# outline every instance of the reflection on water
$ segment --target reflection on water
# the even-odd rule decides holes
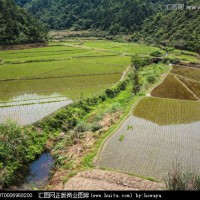
[[[109,138],[105,144],[99,157],[98,166],[113,169],[148,177],[154,177],[160,179],[166,178],[167,174],[176,167],[184,172],[192,172],[196,174],[200,174],[200,158],[199,154],[200,150],[200,135],[199,133],[200,123],[198,122],[187,124],[163,125],[161,126],[145,119],[138,118],[132,115],[128,118],[112,137]],[[124,139],[122,142],[118,140],[123,135]]]
[[[50,153],[48,152],[44,152],[40,157],[29,165],[28,169],[23,170],[23,173],[21,178],[18,177],[18,181],[17,179],[18,185],[18,189],[31,189],[34,187],[38,188],[38,189],[42,187],[47,183],[50,173],[51,170],[53,166],[53,159]]]
[[[54,94],[47,96],[40,95],[34,94],[25,94],[23,95],[14,97],[13,99],[8,102],[0,102],[0,123],[4,122],[8,120],[16,121],[18,124],[22,125],[26,125],[31,124],[43,118],[48,115],[65,106],[71,103],[72,103],[72,101],[63,96],[62,96],[58,94]]]
[[[187,124],[200,121],[200,102],[198,101],[177,100],[173,99],[156,98],[152,97],[144,97],[137,105],[133,110],[133,114],[137,117],[147,120],[159,125],[166,126],[164,125],[179,124]]]

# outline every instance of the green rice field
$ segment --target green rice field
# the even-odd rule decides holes
[[[12,119],[23,125],[35,122],[37,117],[40,119],[46,115],[51,113],[62,107],[67,105],[72,102],[96,93],[110,87],[118,82],[122,77],[124,72],[131,63],[131,57],[123,55],[121,52],[112,52],[105,49],[97,50],[89,47],[71,46],[59,42],[55,43],[50,43],[49,46],[30,49],[16,50],[0,51],[0,103],[0,122]],[[37,96],[36,100],[32,101],[32,96]],[[26,115],[26,109],[31,111]],[[15,99],[21,99],[21,101],[16,102]],[[42,112],[38,110],[47,110]],[[110,42],[104,41],[105,44]],[[57,97],[53,98],[52,99],[52,95]],[[40,116],[43,112],[44,116]],[[34,106],[36,106],[34,113]]]
[[[167,177],[168,173],[178,168],[181,172],[200,174],[199,156],[200,148],[199,144],[200,140],[199,128],[200,126],[200,110],[199,93],[200,87],[199,80],[198,69],[176,66],[175,65],[169,74],[160,85],[157,86],[151,93],[152,97],[143,97],[135,106],[132,113],[123,123],[120,127],[104,144],[97,158],[97,167],[116,170],[141,176],[155,178],[159,180],[163,180]]]
[[[100,40],[79,40],[81,41],[75,40],[71,40],[70,42],[66,41],[67,42],[63,42],[63,44],[71,46],[74,45],[84,48],[88,49],[92,48],[93,49],[101,50],[114,53],[119,53],[134,54],[148,55],[153,52],[158,50],[162,51],[159,48],[151,46],[148,46],[144,44],[130,43],[117,42]]]
[[[200,121],[200,102],[196,101],[181,100],[169,99],[158,98],[150,97],[144,97],[139,103],[134,110],[133,113],[135,116],[152,122],[159,125],[181,124],[186,124]]]
[[[129,116],[121,126],[104,144],[98,156],[96,165],[101,168],[116,170],[145,177],[150,177],[159,180],[164,180],[169,172],[173,171],[176,168],[184,172],[191,172],[196,174],[200,174],[199,159],[199,154],[200,148],[199,144],[200,140],[199,128],[200,124],[200,101],[181,100],[150,97],[144,97],[136,106],[133,111],[133,114]]]
[[[195,122],[190,124],[185,124],[167,125],[161,126],[145,119],[139,118],[133,115],[131,115],[123,124],[105,143],[98,157],[97,166],[101,168],[111,169],[133,174],[138,176],[149,177],[159,180],[162,180],[167,177],[168,172],[171,172],[175,168],[179,167],[180,170],[184,172],[192,172],[200,175],[199,158],[200,147],[199,144],[200,140],[199,127],[199,122]],[[168,110],[166,108],[164,113],[159,112],[162,118],[167,117]],[[123,134],[124,139],[120,140]],[[175,114],[176,109],[173,114]]]
[[[67,99],[64,100],[67,102],[72,102],[96,93],[110,87],[118,82],[123,76],[124,72],[131,63],[131,55],[137,54],[146,56],[155,51],[165,52],[157,47],[150,46],[143,44],[118,42],[102,40],[87,40],[78,38],[65,41],[50,42],[48,46],[30,49],[0,51],[0,101],[6,104],[4,108],[14,104],[14,99],[23,96],[23,102],[25,99],[28,103],[31,95],[37,95],[47,100],[44,101],[54,104],[55,98],[52,102],[48,100],[53,95],[57,95]],[[165,70],[165,66],[161,64],[154,70],[154,66],[151,66],[142,73],[148,73],[149,78],[155,70],[157,70],[159,76],[160,71]],[[142,80],[141,84],[145,85],[148,80]],[[59,102],[59,98],[55,102]],[[46,106],[44,102],[42,106]],[[3,117],[3,113],[0,121]]]

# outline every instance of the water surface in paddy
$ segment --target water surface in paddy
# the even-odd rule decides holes
[[[53,94],[48,96],[33,94],[26,94],[18,96],[17,96],[6,102],[4,101],[0,101],[0,124],[9,120],[14,121],[21,125],[28,125],[33,123],[49,115],[59,109],[72,103],[72,101],[65,97],[58,94]]]

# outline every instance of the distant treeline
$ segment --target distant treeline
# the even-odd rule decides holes
[[[34,18],[24,9],[19,7],[15,4],[14,0],[0,0],[0,45],[16,44],[33,43],[38,43],[45,42],[47,39],[47,32],[43,24],[39,22]]]

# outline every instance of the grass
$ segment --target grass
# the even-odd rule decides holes
[[[123,136],[122,134],[119,138],[119,141],[122,142],[125,140],[124,134]]]
[[[156,87],[151,93],[152,96],[157,97],[168,98],[175,99],[192,100],[196,100],[196,99],[191,92],[188,91],[181,82],[179,82],[175,76],[171,75],[169,75],[163,82],[163,83]]]
[[[184,101],[168,99],[158,98],[148,97],[144,97],[136,107],[133,112],[134,115],[140,118],[150,121],[159,125],[181,124],[185,124],[199,121],[200,119],[200,103],[196,101]]]
[[[193,173],[186,173],[182,172],[179,170],[176,169],[169,173],[165,180],[166,186],[168,190],[183,191],[188,191],[186,190],[193,191],[200,191],[200,176]]]

